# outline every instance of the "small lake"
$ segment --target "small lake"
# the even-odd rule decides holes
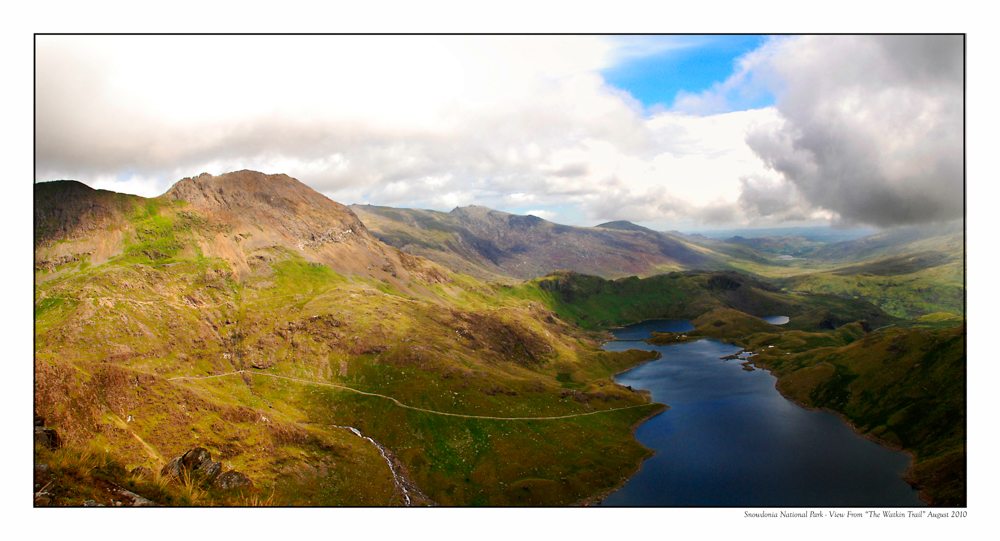
[[[654,320],[649,320],[611,330],[617,340],[645,340],[651,337],[651,332],[686,332],[694,330],[694,328],[689,321],[680,319],[658,319]]]
[[[768,316],[760,318],[766,322],[775,325],[783,325],[789,322],[790,318],[787,316],[777,315],[779,316]]]
[[[835,414],[801,408],[781,396],[775,388],[776,378],[763,370],[744,371],[739,360],[724,361],[719,358],[736,353],[740,348],[709,339],[668,346],[653,346],[640,342],[612,342],[604,345],[604,350],[642,349],[660,351],[663,357],[615,377],[620,384],[650,390],[653,401],[668,404],[672,408],[640,425],[634,434],[640,443],[657,451],[622,488],[604,498],[602,506],[735,506],[739,507],[820,506],[881,507],[922,506],[918,493],[900,478],[911,462],[907,454],[886,449],[858,435]],[[646,328],[659,331],[663,327]]]

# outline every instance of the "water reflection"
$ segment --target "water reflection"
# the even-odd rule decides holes
[[[701,506],[920,506],[916,492],[900,478],[910,463],[909,455],[888,450],[854,433],[838,416],[827,412],[806,410],[781,397],[774,387],[775,378],[765,371],[744,371],[739,360],[723,361],[719,358],[735,353],[739,348],[710,340],[667,346],[651,346],[641,342],[610,342],[603,347],[607,350],[643,349],[660,351],[664,357],[617,376],[616,382],[651,391],[653,400],[670,405],[671,409],[644,423],[635,431],[638,442],[657,451],[634,477],[604,500],[602,505]]]
[[[610,330],[618,340],[644,340],[651,337],[651,332],[686,332],[694,330],[694,326],[689,321],[681,319],[659,319],[655,320],[649,320],[616,329]]]

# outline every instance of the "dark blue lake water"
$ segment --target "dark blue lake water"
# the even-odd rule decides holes
[[[769,323],[776,325],[783,325],[789,322],[790,318],[787,316],[778,315],[776,316],[768,316],[760,318]]]
[[[643,349],[660,351],[663,357],[615,377],[620,384],[651,391],[652,400],[672,406],[669,410],[643,423],[635,432],[638,442],[657,451],[623,487],[604,499],[602,506],[825,506],[876,507],[922,506],[918,493],[900,478],[910,464],[910,456],[884,448],[858,435],[836,415],[826,412],[805,410],[782,397],[775,388],[776,378],[761,370],[744,371],[739,360],[723,361],[719,358],[738,352],[739,348],[711,340],[666,346],[653,346],[640,342],[610,342],[603,347],[607,350]]]
[[[677,319],[658,319],[656,320],[648,320],[620,328],[611,331],[615,336],[617,340],[644,340],[651,337],[651,332],[687,332],[695,329],[687,320]]]

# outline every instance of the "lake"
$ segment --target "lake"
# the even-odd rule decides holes
[[[787,316],[778,315],[776,316],[766,316],[761,318],[766,322],[771,324],[778,325],[783,325],[789,322],[790,318]]]
[[[782,506],[825,506],[880,507],[922,506],[917,493],[901,477],[910,463],[910,456],[883,447],[854,433],[837,415],[827,412],[806,410],[785,399],[775,389],[776,378],[762,370],[743,371],[740,360],[723,361],[719,359],[741,349],[710,340],[658,347],[640,342],[609,342],[603,349],[614,351],[633,349],[661,351],[662,358],[616,376],[617,383],[651,391],[652,399],[672,408],[637,427],[636,440],[656,452],[622,488],[604,498],[602,506]],[[629,337],[640,331],[635,326],[611,331]],[[644,332],[665,330],[651,321]]]
[[[651,337],[651,332],[686,332],[694,330],[694,326],[686,320],[678,319],[658,319],[642,321],[638,323],[611,330],[617,340],[645,340]]]

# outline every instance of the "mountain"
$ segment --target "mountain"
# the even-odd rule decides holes
[[[809,226],[803,227],[764,228],[711,230],[689,233],[713,239],[723,239],[738,236],[750,239],[764,237],[802,237],[812,242],[823,243],[828,243],[852,240],[878,233],[878,230],[865,227],[860,227],[844,229],[836,229],[830,226]]]
[[[743,244],[710,241],[715,250],[623,222],[581,229],[471,206],[447,213],[340,205],[286,176],[242,172],[182,179],[161,197],[145,198],[94,189],[70,180],[35,184],[34,404],[36,415],[36,505],[81,505],[86,501],[119,501],[126,492],[170,505],[559,505],[590,501],[633,474],[650,451],[633,439],[633,426],[667,407],[613,381],[614,374],[650,359],[650,352],[599,350],[606,328],[652,318],[681,317],[697,325],[689,335],[659,337],[665,341],[709,337],[744,344],[773,344],[785,355],[769,359],[790,394],[806,404],[840,411],[862,429],[919,453],[914,480],[941,501],[960,502],[964,486],[963,457],[953,451],[965,437],[946,428],[965,403],[958,371],[965,361],[962,318],[943,311],[905,322],[862,299],[808,290],[866,280],[888,291],[940,292],[941,271],[955,268],[948,241],[926,236],[904,242],[874,239],[860,245],[869,260],[841,259],[777,262]],[[520,283],[513,275],[576,265],[612,275],[631,264],[655,275],[609,279],[561,269]],[[902,388],[882,378],[880,367],[905,354],[911,369]],[[942,370],[916,374],[944,344]],[[920,402],[909,417],[892,415],[911,398]],[[229,479],[246,479],[242,489],[216,483],[223,469]],[[777,313],[791,318],[780,328],[760,318]],[[939,388],[949,395],[939,406],[927,399]],[[756,276],[723,268],[741,266],[760,270]],[[681,266],[705,266],[709,270],[656,271]],[[485,283],[476,274],[503,280]]]
[[[611,374],[643,361],[649,354],[601,352],[594,337],[535,301],[503,295],[495,288],[379,242],[349,208],[329,200],[288,176],[242,172],[182,179],[161,197],[145,198],[92,189],[72,180],[35,184],[35,412],[63,444],[57,449],[36,445],[35,463],[45,464],[43,505],[81,505],[87,500],[120,500],[123,489],[164,504],[385,505],[425,504],[566,505],[610,489],[633,472],[650,452],[635,441],[630,427],[665,407],[611,381]],[[244,476],[251,485],[235,492],[197,474],[189,484],[169,482],[171,458],[207,455],[232,477]]]
[[[655,233],[655,231],[628,221],[613,221],[600,224],[594,227],[608,229],[630,231],[642,231],[650,233]]]
[[[295,251],[308,261],[324,264],[337,272],[382,280],[404,289],[411,275],[433,282],[445,279],[436,266],[401,253],[378,242],[348,207],[332,201],[287,175],[267,175],[247,170],[214,177],[207,174],[179,181],[163,196],[151,199],[91,189],[75,181],[36,184],[36,267],[49,267],[96,249],[100,257],[91,263],[105,262],[111,255],[122,252],[154,261],[195,255],[221,259],[229,264],[237,281],[251,275],[254,250],[278,247]],[[126,246],[126,237],[134,223],[134,244]]]
[[[611,222],[594,228],[559,225],[534,216],[520,216],[477,206],[459,207],[448,213],[416,209],[399,209],[366,205],[352,205],[352,209],[380,240],[405,252],[423,256],[453,270],[483,279],[509,282],[538,277],[557,270],[567,270],[609,278],[637,275],[646,276],[687,268],[719,268],[719,257],[677,237],[656,232],[628,222]]]

